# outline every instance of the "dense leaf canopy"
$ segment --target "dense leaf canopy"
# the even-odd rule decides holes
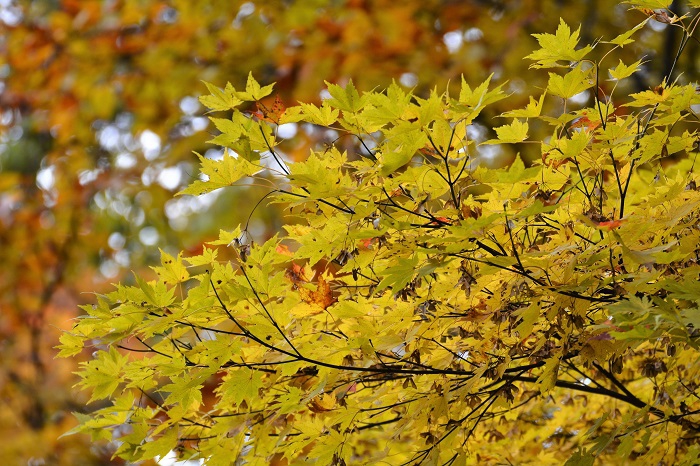
[[[363,91],[355,82],[327,83],[324,100],[285,107],[270,84],[259,84],[253,74],[231,85],[206,84],[210,94],[200,98],[218,132],[210,142],[225,149],[220,157],[200,156],[200,177],[177,194],[188,197],[255,184],[269,188],[256,211],[268,201],[285,209],[284,231],[260,242],[245,224],[225,230],[195,253],[173,254],[163,250],[154,281],[140,274],[83,308],[86,313],[61,339],[62,357],[96,349],[93,359],[82,364],[80,385],[108,406],[80,418],[74,432],[89,432],[93,439],[119,440],[118,455],[133,462],[177,452],[184,458],[204,458],[208,464],[556,464],[592,464],[594,460],[652,464],[696,464],[700,458],[699,371],[700,180],[696,172],[699,95],[694,74],[678,77],[677,68],[700,20],[696,9],[684,16],[650,1],[638,3],[639,25],[591,44],[581,43],[581,30],[561,20],[555,32],[535,34],[538,46],[527,57],[532,68],[545,70],[542,89],[518,106],[502,107],[513,96],[491,76],[477,82],[465,77],[423,93],[392,83],[385,90]],[[653,21],[680,31],[671,65],[653,87],[635,92],[629,84],[643,69],[643,61],[625,53]],[[284,136],[291,124],[325,136],[304,147],[307,157],[292,156],[299,141]],[[487,152],[511,154],[507,168],[488,168],[482,161]],[[480,130],[488,113],[501,115],[491,134]]]
[[[675,1],[667,12],[661,2],[640,2],[642,7],[658,9],[651,13],[601,0],[562,3],[558,0],[393,1],[389,0],[302,1],[66,0],[0,1],[0,261],[0,399],[7,404],[0,414],[0,456],[21,463],[72,464],[122,464],[111,456],[117,442],[93,444],[87,436],[56,437],[76,424],[69,411],[84,413],[111,403],[102,399],[85,406],[89,394],[72,391],[77,362],[90,359],[94,349],[88,344],[76,359],[52,360],[61,329],[71,329],[78,304],[97,301],[90,292],[107,292],[111,280],[134,286],[133,270],[146,281],[156,277],[146,266],[160,263],[159,247],[173,256],[200,254],[203,243],[243,223],[249,240],[262,242],[280,229],[282,203],[252,208],[269,191],[272,163],[255,172],[256,182],[241,177],[238,188],[218,189],[205,196],[171,196],[196,179],[199,161],[193,150],[212,161],[223,157],[220,149],[204,142],[219,130],[205,118],[196,96],[210,91],[201,80],[222,88],[227,81],[243,91],[249,71],[265,86],[275,81],[275,92],[261,101],[279,118],[279,109],[301,101],[321,109],[316,116],[303,116],[313,123],[285,126],[276,133],[280,152],[290,161],[306,161],[311,149],[321,154],[331,142],[351,159],[357,158],[358,140],[321,129],[321,125],[335,109],[321,105],[325,80],[345,87],[350,78],[358,90],[388,89],[394,79],[402,89],[426,100],[435,85],[459,95],[462,75],[471,86],[491,78],[509,97],[487,105],[468,128],[470,141],[529,136],[525,143],[472,145],[471,164],[496,167],[512,162],[518,152],[527,168],[541,156],[540,146],[531,142],[547,138],[552,128],[525,116],[539,104],[543,115],[556,114],[562,103],[551,94],[530,100],[548,85],[551,69],[528,68],[532,61],[521,59],[534,50],[543,32],[556,32],[561,16],[580,39],[579,47],[623,34],[648,16],[652,17],[641,29],[618,38],[619,47],[603,66],[615,69],[616,82],[603,75],[596,87],[607,96],[615,88],[617,114],[624,95],[654,89],[667,75],[684,85],[696,79],[698,42],[690,39],[680,56],[675,55],[683,35],[681,28],[669,26],[670,10],[682,17],[692,2]],[[591,104],[592,88],[566,102],[570,110]],[[295,173],[296,179],[317,179],[323,163]],[[256,111],[254,102],[243,102],[239,109],[248,116]],[[587,57],[599,60],[608,48],[598,46]],[[219,250],[220,260],[230,259],[230,247]],[[372,116],[389,124],[398,115]],[[227,120],[233,114],[221,112],[214,117]],[[519,124],[498,115],[520,118]]]

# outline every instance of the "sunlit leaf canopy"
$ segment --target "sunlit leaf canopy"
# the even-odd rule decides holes
[[[0,334],[2,341],[1,394],[13,404],[0,418],[3,457],[42,458],[55,463],[104,462],[110,450],[89,449],[80,437],[54,440],[72,422],[66,412],[83,409],[84,399],[68,392],[73,379],[71,362],[51,360],[58,329],[68,327],[77,303],[95,300],[84,291],[106,290],[108,280],[133,281],[129,273],[159,259],[158,246],[172,253],[184,248],[197,253],[203,241],[245,220],[267,189],[253,186],[214,191],[209,197],[172,197],[197,176],[199,162],[193,150],[212,160],[224,156],[220,150],[204,142],[218,131],[207,119],[197,97],[209,91],[202,80],[223,88],[228,80],[241,90],[251,70],[262,84],[274,82],[284,106],[301,101],[320,105],[326,80],[344,86],[351,77],[359,90],[384,89],[393,81],[425,98],[434,85],[460,87],[460,74],[470,83],[482,83],[490,74],[512,97],[492,105],[468,128],[478,140],[498,137],[491,128],[512,124],[493,117],[528,103],[530,86],[547,86],[547,71],[527,69],[530,63],[521,59],[538,43],[530,34],[556,30],[561,15],[574,31],[580,24],[582,44],[624,32],[646,16],[606,1],[585,1],[565,6],[556,1],[390,2],[269,2],[42,0],[0,3],[0,241]],[[672,64],[672,49],[681,36],[659,18],[643,26],[635,39],[615,55],[628,66],[641,59],[640,71],[620,83],[620,91],[646,91],[656,84]],[[288,125],[279,131],[288,141],[283,151],[292,160],[304,160],[312,146],[333,141],[335,134],[305,125]],[[256,209],[247,231],[260,241],[281,227],[275,208]],[[495,165],[513,160],[516,150],[479,147],[480,162]],[[682,83],[694,68],[697,45],[691,42],[676,67]],[[572,98],[571,104],[582,106],[589,93]],[[538,153],[519,147],[526,160]],[[545,127],[530,127],[533,136]]]
[[[81,364],[80,386],[109,405],[80,419],[74,431],[121,442],[116,454],[132,462],[174,453],[214,464],[357,464],[592,464],[596,461],[632,464],[695,464],[699,460],[700,410],[698,346],[700,180],[696,172],[700,94],[692,73],[680,80],[677,69],[700,22],[699,11],[650,10],[646,4],[634,10],[642,16],[618,36],[581,44],[580,31],[561,19],[551,33],[538,33],[529,66],[545,71],[542,89],[530,88],[521,105],[504,106],[515,97],[492,73],[476,83],[464,77],[426,91],[409,91],[397,81],[380,90],[364,90],[353,81],[326,84],[323,101],[284,105],[270,83],[249,75],[238,84],[205,84],[210,93],[199,100],[212,111],[216,131],[209,143],[224,147],[220,159],[198,156],[203,176],[176,194],[183,197],[260,184],[268,187],[265,202],[283,206],[284,231],[262,241],[250,232],[248,222],[223,230],[195,254],[164,252],[151,282],[141,274],[99,298],[61,339],[62,357],[97,348],[91,360]],[[626,63],[625,53],[653,20],[681,31],[669,68],[653,87],[635,92],[633,75],[644,74],[639,56]],[[297,136],[281,130],[291,124],[321,132],[326,138],[305,146],[306,157],[293,156]],[[481,151],[490,148],[512,154],[503,167],[488,167]]]

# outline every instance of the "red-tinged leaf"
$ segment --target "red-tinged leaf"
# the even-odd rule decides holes
[[[295,263],[294,262],[286,272],[286,276],[291,280],[293,284],[298,285],[299,283],[303,283],[307,282],[307,278],[305,276],[305,272],[303,267]]]
[[[304,301],[309,304],[315,305],[324,310],[326,309],[337,301],[328,283],[322,275],[319,275],[316,285],[316,290],[311,290],[305,287],[299,287],[298,292],[302,299]]]
[[[584,128],[589,131],[592,131],[596,129],[600,126],[600,122],[594,122],[589,119],[587,115],[584,114],[583,116],[575,120],[571,124],[571,128]]]
[[[278,244],[275,249],[277,253],[287,256],[293,257],[293,254],[286,245],[282,244]]]
[[[439,216],[434,218],[436,219],[432,221],[428,224],[430,225],[434,225],[449,224],[453,223],[451,222],[453,221],[445,217]]]
[[[258,119],[277,124],[280,124],[280,120],[286,109],[279,96],[277,95],[272,105],[268,107],[261,102],[256,102],[256,110],[251,114]]]
[[[371,245],[372,245],[376,238],[366,238],[359,241],[359,247],[363,249],[370,249]]]
[[[620,219],[616,220],[607,221],[599,222],[595,222],[598,228],[604,229],[611,230],[618,228],[625,222],[625,219]]]

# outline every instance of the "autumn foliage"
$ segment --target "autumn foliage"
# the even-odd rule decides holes
[[[217,189],[204,196],[172,196],[198,178],[199,157],[218,163],[223,151],[219,145],[205,142],[219,133],[196,96],[204,92],[214,95],[201,80],[223,89],[228,80],[241,92],[250,70],[261,84],[275,83],[274,92],[259,101],[243,101],[237,110],[271,124],[279,144],[275,149],[288,163],[307,160],[311,150],[321,153],[332,145],[353,160],[376,150],[371,136],[363,135],[365,146],[345,133],[301,121],[278,128],[274,123],[301,101],[318,107],[329,97],[323,80],[365,91],[387,89],[393,81],[424,100],[435,86],[457,98],[463,79],[474,87],[491,76],[492,88],[500,85],[508,97],[486,106],[467,129],[471,145],[469,168],[507,166],[519,155],[526,168],[541,162],[553,170],[572,162],[565,157],[554,157],[536,141],[550,141],[553,126],[528,118],[527,141],[509,144],[481,144],[500,135],[496,129],[512,120],[497,117],[541,98],[543,117],[581,111],[566,129],[596,131],[602,120],[582,111],[593,106],[593,87],[567,100],[541,95],[553,73],[562,75],[565,69],[528,68],[532,61],[523,59],[539,42],[533,34],[555,31],[561,19],[580,33],[578,49],[596,45],[585,58],[615,70],[618,77],[629,67],[638,70],[623,80],[603,72],[594,86],[601,101],[612,95],[615,117],[641,111],[624,106],[630,94],[659,89],[661,81],[684,85],[697,81],[698,41],[686,35],[675,19],[692,12],[693,2],[642,1],[639,9],[605,0],[578,2],[543,0],[446,2],[442,1],[349,0],[328,2],[173,0],[37,0],[0,2],[0,262],[0,436],[0,457],[12,464],[124,464],[112,454],[134,422],[109,424],[96,442],[86,435],[59,436],[79,423],[70,412],[85,414],[112,404],[110,397],[87,403],[92,393],[71,388],[81,379],[73,372],[107,346],[91,340],[76,357],[55,360],[60,333],[72,328],[79,304],[98,303],[98,296],[113,290],[109,282],[137,285],[133,272],[147,282],[157,277],[147,266],[161,265],[160,248],[175,258],[201,254],[203,244],[241,224],[243,254],[252,243],[261,244],[285,225],[303,225],[318,209],[290,211],[288,202],[268,203],[270,189],[289,185],[273,175],[276,162],[262,158],[265,169],[239,181],[236,188]],[[361,278],[361,270],[339,271],[338,263],[322,258],[314,265],[292,258],[300,246],[283,240],[275,252],[292,257],[279,268],[297,298],[318,313],[331,312],[344,300],[334,280]],[[404,184],[387,193],[402,206],[412,195],[417,213],[431,212],[430,226],[458,225],[453,215],[435,213],[436,200]],[[662,169],[647,180],[665,176],[672,163],[695,153],[661,144]],[[646,18],[650,19],[627,42],[602,61],[610,47],[597,43],[627,31]],[[469,191],[478,202],[460,207],[464,219],[483,215],[479,185]],[[202,386],[203,410],[213,402],[220,378],[212,375]],[[358,252],[387,247],[380,235],[354,239]],[[616,214],[605,218],[590,218],[607,234],[628,222]],[[294,380],[303,390],[316,385],[313,370],[305,370]],[[217,259],[225,261],[237,258],[237,248],[219,245]],[[694,129],[688,117],[673,126],[672,137]],[[133,349],[130,358],[148,354],[131,339],[120,346]],[[332,401],[328,395],[309,402],[309,409],[318,410]],[[431,146],[419,147],[415,157],[440,157]],[[561,193],[552,190],[542,203],[557,203]],[[183,441],[179,447],[197,449],[195,438]],[[230,109],[210,116],[230,120]],[[382,219],[375,215],[366,220],[381,226]],[[477,286],[466,276],[459,286]],[[363,385],[354,384],[347,389],[351,395]],[[349,260],[352,250],[335,258]],[[647,369],[661,366],[653,359]],[[270,462],[283,462],[279,453]]]
[[[96,302],[93,294],[107,291],[112,280],[133,284],[132,270],[144,276],[159,259],[159,250],[199,252],[203,242],[247,219],[249,212],[231,206],[253,206],[264,193],[265,186],[248,185],[245,189],[215,191],[210,197],[172,197],[197,175],[198,160],[192,153],[218,150],[205,142],[213,130],[195,96],[207,90],[200,81],[244,83],[250,70],[263,82],[277,81],[275,89],[287,104],[300,100],[318,103],[324,78],[337,83],[352,77],[362,88],[386,87],[394,78],[422,90],[465,71],[470,79],[481,80],[494,68],[516,76],[523,67],[522,52],[530,46],[529,30],[558,20],[560,14],[569,19],[591,17],[592,10],[582,6],[559,12],[532,0],[515,4],[452,3],[394,0],[331,2],[172,0],[8,0],[0,2],[0,262],[0,399],[4,404],[0,417],[0,457],[16,464],[122,464],[118,458],[111,458],[115,443],[93,442],[86,436],[57,437],[77,423],[70,412],[86,413],[108,402],[87,403],[89,395],[73,390],[78,361],[90,359],[93,350],[88,348],[77,358],[54,360],[59,334],[72,326],[80,304]],[[278,208],[256,209],[248,228],[259,240],[272,236],[280,224]],[[285,148],[289,157],[302,159],[323,134],[298,131],[293,146]],[[587,30],[594,36],[617,23],[614,12],[605,10]],[[660,35],[651,35],[642,47],[658,49]],[[273,109],[274,99],[259,103]],[[444,36],[453,38],[448,48]]]
[[[490,138],[473,132],[487,110],[510,98],[493,76],[476,83],[464,79],[419,95],[393,83],[384,90],[359,91],[351,81],[341,85],[328,82],[323,102],[284,106],[271,84],[261,86],[251,73],[245,83],[207,84],[210,94],[200,98],[219,133],[209,142],[226,149],[220,158],[200,157],[200,176],[177,195],[196,196],[249,183],[270,186],[262,201],[284,206],[285,229],[266,241],[256,241],[245,224],[221,233],[197,254],[162,254],[155,281],[136,274],[133,284],[121,284],[83,308],[86,314],[60,339],[62,357],[95,349],[94,359],[82,364],[80,385],[96,400],[108,400],[108,406],[80,418],[74,431],[119,441],[117,455],[133,462],[176,452],[184,458],[202,458],[209,464],[387,464],[591,464],[595,461],[646,464],[696,464],[700,459],[699,330],[700,180],[696,172],[699,92],[692,76],[676,76],[673,65],[655,87],[635,92],[617,92],[644,66],[643,60],[625,62],[617,56],[654,20],[681,31],[674,64],[693,40],[700,16],[696,9],[682,16],[649,1],[636,3],[642,22],[625,33],[589,44],[581,43],[579,30],[561,21],[555,33],[535,34],[539,47],[527,56],[532,68],[546,70],[546,88],[533,94],[524,106],[502,112]],[[293,144],[280,134],[286,124],[333,136],[312,146],[303,161],[286,156]],[[515,158],[506,168],[489,168],[476,162],[484,150],[513,151]]]

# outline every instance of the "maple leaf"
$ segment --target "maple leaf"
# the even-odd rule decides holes
[[[530,462],[581,464],[627,458],[657,464],[660,452],[673,464],[696,464],[699,455],[686,440],[697,427],[698,401],[687,375],[697,371],[697,270],[700,197],[694,173],[697,136],[692,110],[700,101],[695,86],[665,80],[645,93],[630,94],[625,84],[597,82],[602,59],[620,62],[609,71],[616,82],[632,75],[642,62],[626,46],[632,35],[620,35],[597,57],[562,20],[556,33],[536,35],[541,48],[532,54],[536,67],[561,67],[547,76],[547,90],[533,83],[526,108],[505,111],[503,84],[490,88],[492,81],[420,90],[417,97],[394,82],[387,90],[360,91],[352,81],[345,86],[328,83],[328,95],[320,106],[306,102],[285,110],[278,99],[261,101],[273,90],[249,77],[245,91],[212,90],[207,103],[225,110],[231,97],[252,102],[211,121],[220,133],[210,143],[229,148],[220,161],[200,157],[201,175],[183,192],[195,194],[237,183],[267,190],[240,215],[246,225],[222,226],[217,239],[178,255],[163,247],[154,280],[137,273],[132,282],[101,295],[61,340],[61,355],[76,355],[95,343],[104,348],[80,369],[81,387],[113,404],[79,419],[78,431],[106,440],[117,425],[130,424],[117,453],[130,462],[170,450],[196,454],[212,464],[229,464],[234,457],[256,465],[280,462],[329,464]],[[256,217],[280,203],[279,233],[269,236],[255,228]],[[285,121],[300,123],[294,140],[276,142],[276,126]],[[476,164],[491,152],[507,154],[512,163],[493,167]],[[591,107],[570,99],[594,86]],[[657,11],[656,17],[691,34],[689,26]],[[522,433],[508,451],[502,448],[508,432]],[[339,23],[320,21],[315,29],[340,28]],[[493,128],[493,114],[513,119]],[[498,138],[482,143],[485,130],[493,130]],[[275,168],[270,177],[260,174],[269,161]],[[578,452],[566,447],[575,435]],[[365,15],[343,17],[350,23]]]
[[[597,227],[600,228],[604,228],[608,230],[612,230],[618,228],[623,224],[625,220],[623,219],[619,219],[617,220],[612,220],[608,221],[596,222]]]
[[[537,40],[541,48],[525,57],[535,61],[531,67],[538,68],[547,68],[557,66],[559,61],[579,62],[589,53],[594,49],[589,45],[576,50],[579,40],[580,27],[572,33],[570,28],[561,18],[559,26],[555,34],[543,33],[545,34],[532,34]]]
[[[267,121],[272,123],[279,124],[286,110],[286,108],[277,94],[271,108],[268,108],[260,102],[256,102],[256,110],[251,114],[261,120]]]
[[[286,275],[298,292],[301,299],[308,304],[317,306],[324,310],[326,309],[337,301],[328,283],[322,274],[319,274],[315,284],[315,290],[313,285],[306,277],[304,269],[300,266],[296,264],[292,264],[291,268],[287,270]]]
[[[641,59],[629,65],[626,65],[620,60],[618,65],[614,69],[610,69],[609,72],[613,79],[618,81],[630,76],[639,70],[642,61]]]
[[[242,101],[258,101],[271,94],[274,86],[274,83],[263,87],[256,81],[251,72],[250,71],[246,84],[246,91],[236,91],[234,95]]]
[[[549,73],[549,80],[547,90],[552,94],[567,99],[571,98],[587,89],[591,88],[594,84],[592,77],[592,69],[585,70],[584,70],[581,64],[563,76],[553,73]]]
[[[528,135],[529,126],[527,122],[522,122],[515,118],[510,125],[506,125],[494,128],[499,138],[486,141],[482,144],[518,143],[527,139]]]
[[[631,29],[622,33],[613,39],[609,41],[603,41],[603,43],[609,43],[623,47],[635,41],[631,37],[631,36],[646,25],[648,21],[648,18],[642,22]]]
[[[231,155],[226,149],[222,160],[213,160],[196,154],[201,163],[201,174],[206,176],[207,180],[196,180],[186,188],[177,193],[177,195],[201,195],[215,190],[221,188],[230,186],[242,178],[253,175],[261,171],[263,168],[248,161],[245,158]]]
[[[525,109],[512,110],[507,112],[505,112],[501,115],[502,117],[525,118],[536,117],[540,116],[544,102],[546,92],[540,96],[539,100],[537,100],[532,96],[529,97],[529,102]]]
[[[312,123],[322,126],[331,126],[336,122],[339,116],[339,110],[333,108],[328,101],[324,101],[320,108],[312,104],[305,103],[301,103],[301,107],[303,114],[309,117]]]
[[[228,82],[224,90],[223,90],[207,82],[203,82],[211,94],[208,96],[201,96],[199,99],[203,105],[213,111],[222,111],[234,109],[244,101],[237,97],[235,90]]]
[[[331,96],[331,98],[327,100],[330,106],[346,112],[355,113],[359,112],[367,103],[367,97],[365,96],[361,97],[354,86],[352,80],[350,80],[345,88],[333,83],[325,82],[326,85]]]

